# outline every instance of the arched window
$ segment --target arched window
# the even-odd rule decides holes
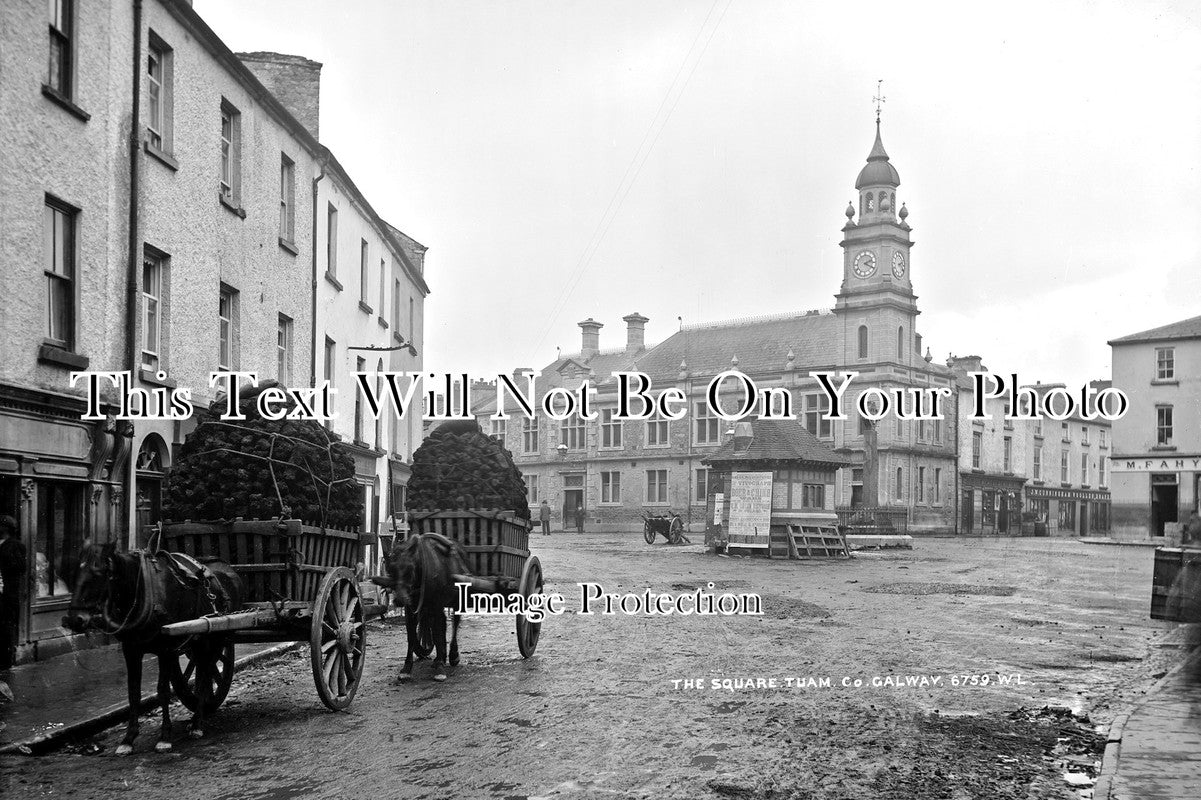
[[[866,203],[866,212],[872,212],[874,209],[874,203],[873,196],[870,192],[865,195]]]
[[[136,510],[137,526],[136,540],[139,546],[144,546],[148,543],[149,529],[161,520],[163,478],[165,472],[170,465],[170,451],[162,437],[155,433],[150,433],[144,439],[139,449],[136,462],[137,478]]]
[[[863,359],[867,358],[868,354],[868,329],[866,325],[861,325],[858,330],[858,358]]]
[[[895,210],[895,193],[891,193],[889,201],[889,207]]]
[[[896,472],[895,494],[895,498],[899,500],[903,499],[903,467],[897,467]]]
[[[904,359],[904,327],[898,327],[897,334],[897,357],[899,361]]]
[[[886,192],[881,191],[879,194],[878,203],[880,211],[883,211],[887,210],[888,206],[886,202]]]

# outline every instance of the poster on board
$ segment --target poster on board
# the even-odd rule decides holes
[[[770,527],[773,472],[736,472],[731,475],[729,499],[729,531],[728,542],[730,546],[754,548],[767,548],[770,544]]]

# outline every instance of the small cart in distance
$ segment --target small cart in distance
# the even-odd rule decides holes
[[[358,533],[306,525],[297,520],[237,520],[230,522],[179,523],[163,525],[161,545],[164,550],[183,553],[201,561],[216,558],[229,563],[245,583],[246,603],[244,610],[165,625],[162,632],[178,637],[227,632],[230,637],[209,674],[213,676],[208,712],[215,711],[225,699],[233,679],[235,643],[309,641],[313,677],[321,701],[332,710],[344,710],[350,705],[359,686],[365,660],[367,614],[353,570],[361,540]],[[196,667],[191,650],[185,643],[169,679],[182,704],[194,711],[198,703],[198,692],[192,688]]]
[[[465,553],[466,565],[479,584],[484,583],[490,592],[505,594],[519,593],[524,599],[543,592],[543,576],[539,559],[531,554],[528,546],[531,523],[511,512],[486,509],[465,509],[461,510],[418,510],[409,512],[410,535],[429,533],[439,534],[459,544]],[[516,631],[519,653],[526,659],[535,653],[542,623],[531,623],[521,613],[516,618]]]

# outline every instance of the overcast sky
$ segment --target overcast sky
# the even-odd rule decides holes
[[[993,371],[1018,372],[1023,380],[1080,382],[1110,375],[1108,339],[1201,314],[1201,3],[1163,2],[850,3],[729,0],[682,2],[264,2],[196,0],[195,7],[232,49],[296,53],[322,62],[321,135],[381,215],[427,246],[426,363],[429,369],[486,375],[548,364],[557,350],[578,351],[581,319],[602,321],[601,348],[624,345],[624,315],[637,311],[649,317],[647,341],[658,342],[685,323],[831,307],[841,279],[840,228],[874,135],[876,81],[884,78],[883,135],[913,227],[912,279],[922,312],[917,327],[935,356],[979,354]]]

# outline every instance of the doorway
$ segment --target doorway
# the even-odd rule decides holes
[[[1157,482],[1156,479],[1165,477],[1153,475],[1151,489],[1151,535],[1161,537],[1165,535],[1165,527],[1167,523],[1175,523],[1178,519],[1178,487],[1175,483]],[[1175,476],[1165,476],[1171,478]]]
[[[584,493],[582,489],[565,489],[564,494],[563,517],[563,530],[575,529],[578,525],[576,517],[577,508],[583,507],[584,497]]]
[[[961,493],[961,531],[964,535],[973,533],[974,511],[974,491],[970,489],[964,489]]]

